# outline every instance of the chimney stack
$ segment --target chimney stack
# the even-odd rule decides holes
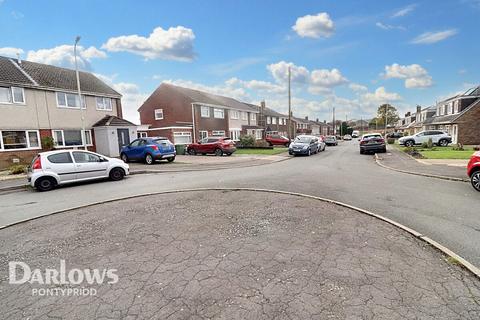
[[[319,122],[319,118],[316,118],[316,122],[318,123]]]
[[[17,61],[20,66],[22,62],[20,58],[20,54],[18,51],[16,55],[17,55]]]
[[[421,111],[421,106],[419,105],[417,105],[417,113],[420,113]]]
[[[260,104],[262,109],[265,109],[266,105],[265,101],[263,99],[263,102],[262,100]]]
[[[326,120],[322,121],[326,124]]]
[[[308,120],[308,116],[305,116],[305,120]]]

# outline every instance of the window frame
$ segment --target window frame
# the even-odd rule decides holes
[[[0,104],[4,104],[11,105],[15,104],[16,105],[26,105],[26,102],[25,91],[23,87],[10,86],[0,86],[2,88],[8,89],[10,101],[2,102],[0,100]],[[15,100],[14,89],[20,89],[22,92],[23,101],[19,102]]]
[[[173,132],[173,134],[172,136],[174,141],[174,145],[187,144],[191,144],[192,142],[192,133],[190,132]],[[178,136],[188,136],[190,137],[189,142],[185,143],[177,143],[175,137]]]
[[[239,111],[235,110],[231,110],[231,113],[230,118],[233,120],[239,120],[240,118]]]
[[[208,106],[201,105],[200,108],[200,116],[203,118],[210,118],[210,107]],[[205,113],[203,112],[206,111]]]
[[[256,121],[256,114],[254,113],[250,113],[250,120],[252,121]]]
[[[246,112],[242,112],[241,119],[244,121],[248,121],[248,113]]]
[[[154,109],[154,116],[155,120],[164,120],[164,113],[163,108],[158,108],[160,109]],[[157,117],[157,112],[160,111],[161,111],[161,118],[159,117]]]
[[[202,140],[208,137],[208,131],[204,130],[199,130],[199,140]],[[205,134],[204,136],[202,135]]]
[[[212,137],[223,137],[227,136],[225,134],[225,130],[212,130]],[[218,133],[223,133],[221,134]]]
[[[42,148],[41,142],[41,138],[39,130],[0,130],[0,152],[9,152],[13,151],[30,150],[41,150]],[[6,131],[14,131],[25,132],[25,136],[27,145],[27,148],[23,148],[5,149],[4,147],[3,136],[3,132],[5,132]],[[31,147],[31,145],[29,135],[30,131],[36,133],[38,143],[38,147]]]
[[[68,129],[52,129],[51,134],[52,132],[52,137],[54,141],[54,148],[56,149],[71,148],[75,148],[87,146],[93,146],[93,142],[91,130],[86,128],[85,133],[86,134],[81,135],[82,141],[84,143],[81,145],[68,145],[70,146],[65,145],[65,142],[64,131],[78,131],[82,132],[82,130],[81,129],[77,130],[73,129],[74,130]],[[62,141],[62,145],[59,145],[57,141],[55,132],[61,132]],[[91,140],[89,144],[85,144],[86,141],[82,140]],[[86,139],[88,135],[89,139]]]
[[[220,108],[214,108],[213,110],[213,114],[215,119],[224,119],[225,117],[225,110]],[[221,112],[222,117],[217,116],[217,112]]]
[[[76,107],[68,106],[68,102],[67,95],[74,95],[76,100],[77,96],[78,98],[78,94],[72,93],[71,92],[55,91],[55,95],[57,104],[57,108],[66,109],[72,109],[77,110],[86,109],[86,97],[85,95],[81,95],[81,103],[80,101],[81,106],[80,107]],[[58,97],[59,94],[63,94],[65,99],[65,105],[60,105]]]
[[[113,111],[113,103],[112,98],[96,96],[95,99],[96,106],[96,110],[101,111]],[[99,108],[98,104],[98,100],[101,99],[102,99],[102,102],[103,108]],[[107,108],[105,103],[107,100],[110,101],[110,108]]]

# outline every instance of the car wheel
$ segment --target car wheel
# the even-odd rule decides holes
[[[168,162],[173,162],[175,159],[175,157],[170,157],[168,158],[167,159]]]
[[[228,153],[225,155],[230,156],[232,155],[232,153]]]
[[[438,144],[443,147],[447,147],[449,143],[448,140],[444,139],[441,139]]]
[[[471,176],[471,183],[475,190],[479,191],[480,193],[480,170],[476,170]]]
[[[196,153],[197,153],[195,149],[190,148],[189,150],[188,148],[188,154],[191,155],[196,155]]]
[[[151,154],[147,154],[145,157],[145,163],[148,165],[152,165],[154,162],[153,156]]]
[[[215,148],[215,156],[222,156],[223,155],[223,151],[221,149],[217,148],[216,150]]]
[[[366,152],[364,150],[360,149],[360,154],[364,154]]]
[[[110,171],[109,178],[113,181],[118,181],[123,179],[125,175],[125,173],[123,169],[119,168],[114,168]]]
[[[414,144],[415,143],[411,140],[409,140],[404,143],[406,147],[412,147]]]
[[[308,149],[308,151],[307,155],[310,156],[311,156],[311,149]]]
[[[38,179],[37,179],[35,183],[35,186],[38,191],[43,192],[52,190],[56,185],[56,181],[54,178],[50,177],[43,177]]]
[[[385,149],[384,147],[382,150],[382,153],[386,153],[387,151],[386,147]]]
[[[203,156],[207,155],[205,154],[207,153],[202,153]]]
[[[128,156],[124,153],[122,153],[121,156],[121,160],[126,163],[130,162],[129,161]]]

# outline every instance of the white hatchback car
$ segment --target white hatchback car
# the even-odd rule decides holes
[[[47,152],[39,153],[33,160],[28,170],[28,180],[31,186],[40,191],[48,191],[52,189],[56,186],[74,182],[108,178],[115,181],[122,180],[125,176],[129,174],[129,165],[118,159],[107,157],[96,153],[79,150],[58,150]]]

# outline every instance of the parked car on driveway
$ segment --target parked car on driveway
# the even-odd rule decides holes
[[[467,169],[467,173],[471,180],[471,183],[475,190],[479,191],[480,193],[480,151],[476,151],[472,156],[468,164]]]
[[[143,161],[147,164],[151,165],[157,160],[166,160],[170,162],[174,161],[176,156],[175,146],[166,138],[162,137],[150,137],[146,138],[140,138],[135,140],[128,145],[123,147],[120,154],[121,159],[126,163],[130,161]]]
[[[391,138],[398,139],[403,137],[403,133],[399,132],[390,132],[392,133],[388,133],[386,137],[389,138]]]
[[[360,154],[364,154],[367,152],[381,152],[385,153],[386,151],[386,147],[385,140],[381,134],[377,133],[373,133],[371,134],[367,134],[363,135],[361,139],[359,144],[360,146]]]
[[[326,136],[324,141],[327,146],[337,146],[338,144],[338,142],[335,136]]]
[[[108,178],[115,181],[122,180],[125,176],[129,174],[129,166],[120,159],[111,158],[92,152],[77,150],[59,150],[39,153],[33,160],[28,169],[27,177],[30,185],[40,191],[48,191],[59,185],[70,183],[97,179]]]
[[[314,154],[320,151],[320,147],[319,142],[317,137],[308,135],[301,135],[296,137],[289,147],[289,154],[294,156],[299,155],[309,155]]]
[[[283,136],[279,135],[267,135],[265,140],[270,146],[281,145],[287,147],[289,146],[290,142],[291,141],[287,138]]]
[[[451,136],[447,133],[442,131],[432,130],[422,131],[416,134],[409,136],[402,137],[398,139],[399,144],[407,147],[411,147],[415,145],[420,145],[425,142],[427,142],[430,138],[434,144],[445,147],[452,142]]]
[[[348,141],[352,140],[352,136],[347,134],[348,135],[344,135],[343,140]]]
[[[208,137],[201,140],[196,143],[193,143],[187,146],[187,153],[191,155],[201,154],[203,155],[210,154],[214,154],[217,156],[222,156],[224,153],[228,156],[232,155],[236,150],[234,143],[229,137]]]

